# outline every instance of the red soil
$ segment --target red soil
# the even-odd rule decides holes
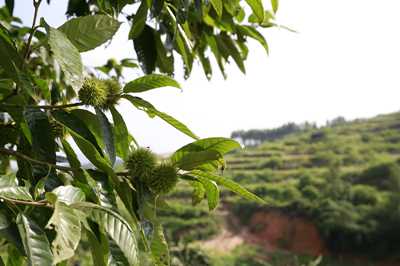
[[[328,251],[315,225],[310,221],[304,218],[298,217],[293,217],[278,211],[270,211],[266,212],[261,212],[254,214],[248,227],[249,228],[254,228],[248,234],[248,241],[263,246],[267,251],[284,250],[299,254],[305,254],[314,256],[323,255],[327,255]]]

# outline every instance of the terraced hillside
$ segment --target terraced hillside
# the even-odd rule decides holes
[[[227,228],[243,236],[243,229],[246,229],[245,242],[261,247],[256,256],[250,255],[248,261],[256,261],[252,264],[245,264],[239,261],[237,265],[266,265],[265,259],[271,263],[276,252],[288,252],[286,257],[293,253],[315,255],[321,254],[336,259],[336,264],[330,264],[329,259],[323,259],[321,265],[355,265],[357,260],[362,265],[384,262],[388,265],[400,265],[400,261],[397,256],[400,245],[400,112],[373,118],[339,123],[321,128],[310,128],[262,143],[256,147],[249,147],[231,154],[227,158],[227,168],[224,175],[229,176],[266,200],[268,205],[262,206],[239,198],[227,192],[222,192],[223,203],[216,214],[208,214],[205,204],[201,205],[195,210],[187,207],[190,203],[191,188],[180,186],[171,197],[171,206],[162,213],[167,224],[169,240],[177,246],[215,237]],[[231,257],[230,264],[222,264],[229,259],[211,260],[210,265],[236,265],[232,254],[224,254],[225,258]],[[302,265],[299,259],[291,263],[279,264],[280,259],[273,265]],[[307,245],[307,234],[313,244]],[[205,265],[192,263],[184,265]],[[278,228],[276,232],[270,228]],[[241,259],[247,255],[242,253]]]

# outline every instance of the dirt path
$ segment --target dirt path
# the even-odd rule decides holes
[[[227,253],[231,251],[236,247],[244,243],[245,239],[240,235],[233,233],[229,231],[224,228],[221,233],[214,238],[206,241],[202,242],[202,247],[206,250],[211,250],[215,251],[219,253]]]

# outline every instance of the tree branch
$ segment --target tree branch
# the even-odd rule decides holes
[[[55,109],[62,109],[80,106],[84,105],[83,103],[79,102],[77,103],[68,104],[60,105],[27,105],[9,104],[5,103],[1,104],[0,102],[0,107],[4,107],[21,108],[25,108],[42,109],[46,109],[50,110]]]
[[[30,48],[32,41],[34,33],[35,33],[36,27],[35,27],[38,14],[39,7],[42,0],[33,0],[34,10],[34,15],[31,30],[28,40],[24,57],[26,59],[28,58],[30,50]]]
[[[4,148],[0,148],[0,154],[4,154],[14,156],[20,158],[24,160],[29,161],[36,164],[46,165],[51,168],[54,168],[63,171],[69,172],[74,171],[79,169],[68,167],[62,166],[50,163],[43,161],[37,160],[26,155],[13,150],[6,149]]]

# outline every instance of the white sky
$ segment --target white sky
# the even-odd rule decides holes
[[[201,137],[218,136],[229,136],[232,130],[275,127],[287,122],[315,121],[321,123],[340,115],[350,119],[360,117],[367,117],[399,110],[400,60],[400,38],[398,33],[400,0],[282,0],[277,18],[280,22],[297,30],[298,34],[276,29],[265,31],[265,35],[269,43],[271,52],[268,58],[262,47],[255,43],[251,43],[249,59],[246,63],[248,75],[242,75],[234,65],[228,68],[228,80],[223,80],[216,66],[214,76],[211,82],[207,81],[199,67],[195,67],[191,79],[184,81],[180,72],[176,77],[184,88],[183,92],[170,88],[165,88],[139,95],[151,102],[159,109],[172,115],[187,125]],[[123,112],[130,131],[142,146],[150,146],[154,151],[163,153],[170,152],[191,141],[190,139],[158,119],[151,120],[145,115],[134,109],[127,103],[122,103],[119,109]],[[134,57],[132,43],[127,40],[128,25],[123,25],[111,45],[106,48],[102,47],[90,52],[82,54],[84,64],[90,66],[102,65],[110,56],[118,59]],[[52,0],[52,6],[42,5],[40,15],[44,16],[50,25],[59,27],[65,19],[64,14],[67,1]],[[30,24],[32,8],[28,4],[30,0],[16,1],[16,15],[22,17],[25,22]],[[126,76],[127,81],[134,79],[136,75]]]

